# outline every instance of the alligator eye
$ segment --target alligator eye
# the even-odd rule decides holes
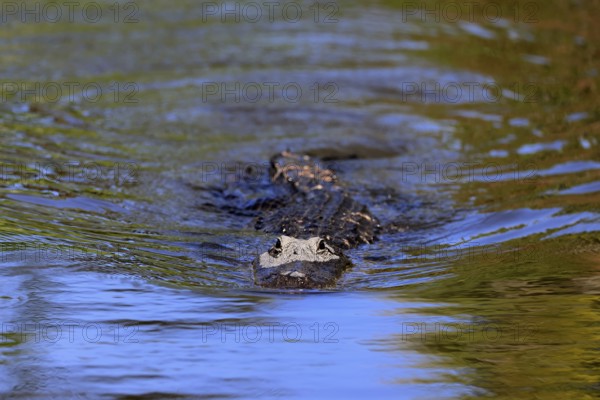
[[[321,253],[328,252],[332,254],[335,254],[335,252],[333,248],[332,248],[328,245],[326,240],[322,239],[320,239],[317,245],[317,252]]]
[[[276,243],[274,245],[268,252],[272,257],[277,257],[281,254],[282,250],[282,245],[280,239],[277,239]]]

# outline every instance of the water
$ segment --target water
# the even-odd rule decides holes
[[[489,2],[455,17],[453,2],[289,3],[254,23],[251,3],[239,3],[239,22],[211,3],[150,1],[142,3],[93,3],[103,18],[75,9],[72,21],[66,9],[59,19],[46,1],[31,15],[4,5],[0,40],[3,102],[0,111],[0,324],[0,398],[32,398],[365,397],[418,399],[429,398],[598,398],[600,199],[598,32],[599,2]],[[385,234],[375,243],[348,252],[355,264],[334,290],[299,293],[261,290],[253,285],[249,261],[272,243],[273,237],[253,231],[245,218],[205,211],[199,185],[242,177],[248,165],[260,169],[272,154],[287,148],[319,155],[357,155],[359,159],[334,161],[342,182],[382,220],[408,227],[405,232]]]

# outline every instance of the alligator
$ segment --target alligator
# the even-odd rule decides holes
[[[316,161],[307,155],[299,155],[287,151],[270,158],[270,175],[272,183],[282,187],[288,194],[286,202],[277,207],[272,207],[257,217],[254,228],[270,233],[281,235],[269,250],[257,256],[253,263],[255,283],[263,287],[280,288],[320,288],[333,286],[341,275],[352,264],[343,251],[357,246],[363,243],[372,243],[375,239],[379,223],[365,205],[355,201],[338,181],[334,170],[320,167]]]
[[[267,176],[262,185],[268,195],[262,197],[254,193],[250,196],[240,196],[240,190],[244,190],[244,185],[238,185],[231,191],[219,195],[225,202],[216,208],[240,215],[253,216],[255,229],[279,236],[268,251],[258,255],[252,263],[255,285],[271,288],[304,289],[333,287],[342,273],[352,265],[344,251],[364,244],[373,242],[380,227],[379,223],[366,206],[355,200],[338,180],[336,173],[332,169],[321,166],[318,160],[306,155],[285,151],[271,157]],[[260,191],[261,182],[255,182],[254,189]],[[234,200],[242,198],[242,203],[236,205]]]

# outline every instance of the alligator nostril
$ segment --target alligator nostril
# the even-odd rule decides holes
[[[298,254],[296,250],[294,250],[293,253],[295,255],[297,255]]]

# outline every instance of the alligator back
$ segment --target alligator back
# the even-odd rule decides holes
[[[284,190],[287,194],[282,200],[262,209],[255,219],[255,228],[269,233],[280,234],[300,238],[317,236],[325,238],[332,244],[341,248],[351,248],[363,243],[372,243],[375,238],[375,233],[378,223],[365,206],[351,198],[342,186],[338,184],[335,172],[330,169],[322,167],[317,161],[307,156],[294,154],[290,152],[284,152],[275,156],[271,160],[270,178],[273,184]]]

